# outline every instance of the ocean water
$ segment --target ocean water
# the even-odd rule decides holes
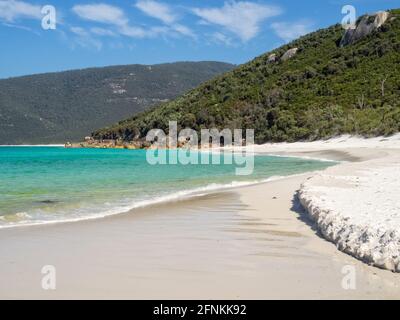
[[[136,208],[186,197],[195,196],[221,189],[260,182],[285,176],[323,169],[335,163],[293,158],[262,156],[255,156],[255,166],[253,174],[248,176],[237,176],[235,173],[236,165],[150,165],[146,160],[146,150],[67,149],[60,147],[0,147],[0,228],[81,220],[98,218],[126,212]]]

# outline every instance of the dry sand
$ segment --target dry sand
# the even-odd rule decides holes
[[[339,249],[369,264],[392,271],[400,272],[400,198],[398,194],[400,187],[400,133],[391,137],[380,137],[369,139],[345,136],[325,141],[318,141],[310,143],[276,144],[268,144],[261,146],[256,146],[257,151],[265,153],[269,151],[293,154],[300,156],[338,158],[342,155],[347,155],[347,160],[352,162],[329,168],[323,172],[317,173],[302,183],[299,193],[299,198],[304,207],[315,222],[322,235],[336,244]]]
[[[152,299],[365,299],[400,299],[400,275],[368,266],[337,250],[335,246],[318,235],[296,198],[296,193],[302,183],[315,174],[311,173],[264,184],[226,191],[179,202],[149,207],[126,214],[93,221],[0,230],[0,298],[77,299],[91,298]],[[333,146],[326,149],[314,147],[291,150],[275,148],[273,152],[314,157],[334,158],[339,160],[362,161],[376,156],[378,151],[352,146],[337,148]],[[57,290],[45,292],[41,287],[41,268],[45,265],[55,265],[57,272]],[[356,290],[345,290],[342,285],[348,265],[354,267],[356,278]],[[257,151],[272,153],[269,147]]]

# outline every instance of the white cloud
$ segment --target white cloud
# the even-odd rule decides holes
[[[175,24],[171,26],[172,30],[182,35],[187,36],[192,38],[196,38],[196,34],[188,27],[181,24]]]
[[[286,22],[281,22],[273,23],[271,26],[279,37],[283,39],[284,41],[289,42],[302,36],[312,31],[313,24],[311,22],[307,21],[301,21],[299,22],[290,23]]]
[[[87,48],[94,48],[98,51],[100,51],[101,50],[103,46],[102,42],[92,37],[91,33],[88,31],[80,27],[70,27],[70,31],[75,35],[74,41],[75,39],[75,43],[82,47]]]
[[[171,8],[166,4],[159,2],[151,0],[141,0],[137,2],[135,6],[144,13],[149,16],[160,20],[166,24],[172,24],[177,21],[177,16],[173,13]]]
[[[84,29],[80,27],[72,27],[71,26],[70,31],[73,33],[80,36],[86,36],[90,34]]]
[[[22,30],[27,31],[33,33],[37,35],[40,35],[40,33],[36,31],[31,28],[25,26],[12,23],[4,22],[0,24],[6,27],[19,29]]]
[[[109,36],[114,37],[118,35],[114,32],[108,29],[97,27],[92,27],[90,30],[91,33],[100,36]]]
[[[120,8],[106,4],[90,4],[88,5],[77,5],[73,6],[72,11],[76,14],[83,19],[92,21],[102,23],[120,26],[128,24],[128,20],[126,17],[124,12]]]
[[[166,34],[168,31],[177,33],[186,36],[194,38],[196,37],[193,31],[188,27],[184,25],[177,23],[179,19],[178,15],[173,12],[173,8],[168,5],[164,3],[152,0],[139,0],[135,6],[140,10],[147,15],[151,17],[159,20],[169,27],[169,30],[166,30]]]
[[[194,8],[193,12],[202,19],[202,23],[213,24],[218,25],[235,34],[244,42],[248,41],[255,37],[260,32],[260,24],[267,19],[278,15],[282,12],[279,7],[244,1],[237,2],[234,1],[230,2],[225,2],[223,7],[215,8]]]
[[[231,46],[232,44],[232,39],[227,36],[224,34],[220,32],[216,32],[211,35],[212,40],[216,43],[221,43],[227,46]]]
[[[122,26],[121,26],[118,31],[120,34],[126,36],[136,38],[143,38],[147,36],[150,36],[150,34],[149,30],[145,30],[139,27],[133,26],[127,24]]]
[[[21,1],[7,0],[0,0],[0,18],[8,22],[13,22],[18,19],[22,18],[35,19],[41,19],[42,17],[41,10],[40,6]]]
[[[172,31],[178,32],[183,34],[187,34],[191,31],[178,24],[175,24],[169,27],[161,26],[157,26],[145,28],[139,26],[135,26],[131,24],[124,11],[118,7],[113,6],[106,4],[91,4],[87,5],[76,5],[72,8],[73,12],[83,19],[112,26],[111,30],[104,28],[91,28],[90,31],[93,35],[100,36],[110,36],[121,35],[134,38],[152,38],[161,35],[167,35]],[[166,16],[163,16],[164,20],[169,21]]]
[[[100,4],[79,5],[75,5],[72,9],[73,12],[83,19],[99,23],[111,25],[116,29],[107,31],[103,27],[101,32],[103,36],[107,33],[115,33],[129,37],[138,38],[150,37],[154,33],[150,30],[146,30],[140,27],[130,25],[129,20],[125,14],[123,10],[118,7],[100,3]],[[100,29],[96,29],[93,31],[99,35]]]

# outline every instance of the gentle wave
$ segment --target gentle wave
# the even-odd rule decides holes
[[[75,217],[52,220],[39,220],[33,221],[24,220],[17,222],[9,222],[4,225],[0,225],[0,229],[8,229],[18,227],[23,227],[69,223],[99,219],[127,213],[135,209],[147,207],[164,203],[180,201],[210,194],[220,191],[255,185],[261,184],[284,179],[299,176],[304,174],[293,174],[295,175],[283,176],[273,176],[265,179],[252,181],[243,181],[241,182],[235,181],[225,184],[210,184],[206,186],[188,190],[184,190],[161,196],[155,199],[149,200],[140,200],[128,205],[117,205],[112,209],[97,213],[85,214],[79,217]],[[30,218],[29,214],[24,212],[16,214],[22,218]]]

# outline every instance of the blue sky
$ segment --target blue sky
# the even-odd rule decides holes
[[[197,0],[110,0],[106,1],[64,0],[0,0],[0,78],[31,74],[100,66],[127,64],[152,64],[177,61],[194,61],[209,60],[222,61],[240,64],[306,33],[340,22],[343,17],[341,12],[344,5],[353,5],[357,11],[357,15],[391,8],[400,7],[400,0],[330,0],[326,1],[316,0],[298,1],[280,0],[245,0],[241,1]],[[44,5],[52,5],[56,10],[56,30],[45,30],[41,27],[44,15],[41,11]]]

